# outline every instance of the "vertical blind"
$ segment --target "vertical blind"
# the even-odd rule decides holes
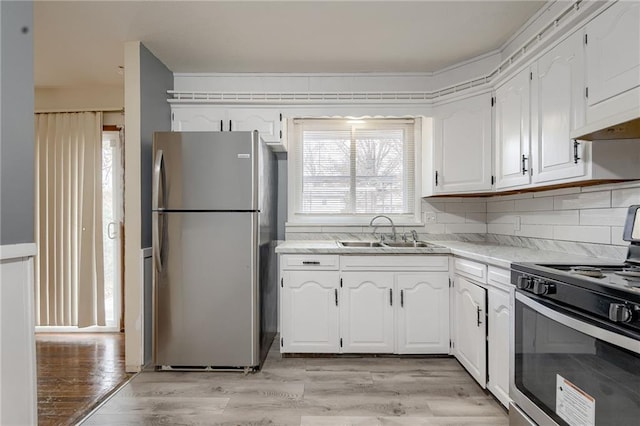
[[[36,182],[36,241],[38,248],[36,263],[36,325],[47,326],[78,326],[105,325],[102,220],[101,144],[102,114],[94,112],[35,114]]]
[[[413,214],[415,199],[415,157],[414,122],[410,119],[378,119],[356,120],[298,119],[295,123],[298,140],[296,147],[298,189],[296,214],[368,215],[378,213],[399,214]]]

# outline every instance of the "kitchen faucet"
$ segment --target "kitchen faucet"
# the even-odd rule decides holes
[[[397,240],[396,228],[391,218],[385,215],[378,215],[371,219],[369,226],[374,226],[373,224],[376,219],[381,218],[387,219],[390,223],[392,228],[392,234],[393,242]],[[375,231],[377,228],[377,226],[375,226],[373,232],[375,236]],[[383,240],[385,235],[381,235],[381,240]]]

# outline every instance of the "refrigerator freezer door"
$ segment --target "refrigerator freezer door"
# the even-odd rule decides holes
[[[258,139],[257,132],[155,132],[153,145],[154,163],[153,189],[161,194],[154,193],[152,210],[257,210],[257,171]]]
[[[153,222],[160,230],[153,234],[161,241],[154,240],[153,245],[159,247],[156,252],[162,259],[162,263],[154,259],[155,309],[156,332],[155,337],[155,366],[183,366],[245,367],[257,365],[259,361],[258,336],[257,272],[256,232],[258,213],[153,212]]]

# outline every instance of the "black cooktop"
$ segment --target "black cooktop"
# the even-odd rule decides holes
[[[518,276],[523,273],[553,281],[558,285],[569,285],[589,291],[608,295],[635,302],[640,304],[640,269],[637,265],[628,263],[614,264],[609,263],[584,265],[543,263],[513,263],[512,268],[512,283],[517,284]]]

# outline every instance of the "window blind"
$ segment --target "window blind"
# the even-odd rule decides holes
[[[298,188],[296,213],[310,215],[330,214],[334,215],[413,214],[415,199],[415,148],[413,119],[330,120],[326,119],[297,119],[295,123],[298,140],[296,156],[299,160],[296,169]]]

